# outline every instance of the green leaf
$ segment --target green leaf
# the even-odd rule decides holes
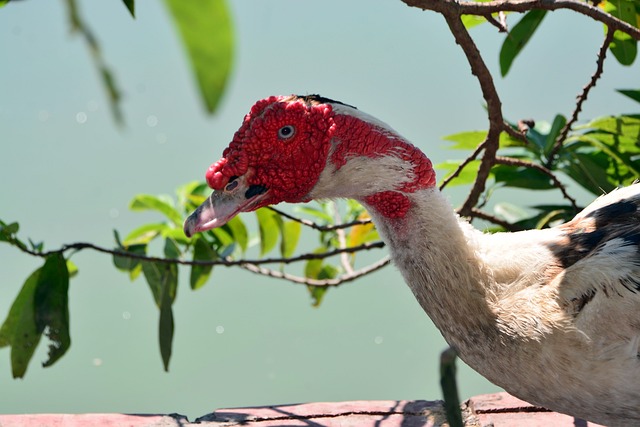
[[[4,7],[10,0],[0,0],[0,8]]]
[[[34,295],[35,315],[36,325],[39,332],[44,332],[50,341],[49,346],[48,359],[42,366],[47,367],[53,365],[58,359],[64,355],[70,346],[68,298],[69,275],[66,261],[60,252],[48,256],[38,276],[38,284]]]
[[[312,305],[314,307],[319,307],[325,295],[329,288],[326,286],[307,286],[307,288],[313,300]]]
[[[583,129],[585,128],[601,130],[615,134],[627,136],[631,138],[640,139],[640,116],[632,115],[625,115],[621,116],[610,116],[600,117],[579,128]]]
[[[504,77],[508,72],[514,60],[530,39],[542,21],[546,14],[546,10],[531,10],[513,27],[505,39],[500,52],[500,61],[501,75]]]
[[[78,267],[70,260],[68,260],[66,261],[68,273],[69,274],[69,278],[75,277],[78,273]]]
[[[481,24],[487,22],[486,18],[482,16],[474,15],[461,15],[461,20],[465,28],[469,29]]]
[[[278,241],[279,227],[278,220],[279,216],[274,212],[268,209],[262,209],[256,210],[256,215],[258,220],[260,240],[260,250],[261,256],[263,256],[274,248]]]
[[[125,249],[119,248],[123,255],[113,255],[113,261],[114,265],[117,269],[130,272],[140,265],[141,260],[133,258],[126,256],[127,252],[136,255],[146,255],[146,245],[133,245]]]
[[[164,252],[166,259],[180,259],[182,255],[182,252],[180,248],[177,244],[175,240],[168,238],[165,241]]]
[[[134,245],[145,245],[149,243],[159,235],[160,233],[168,228],[167,224],[163,223],[153,223],[151,224],[146,224],[139,227],[129,233],[123,242],[123,246],[127,247]]]
[[[319,277],[322,268],[323,260],[321,259],[311,259],[306,262],[304,272],[305,277],[315,279]],[[314,254],[324,253],[327,250],[323,247],[320,247],[313,251]]]
[[[134,0],[123,0],[123,2],[129,11],[132,17],[135,18],[135,7]]]
[[[138,194],[134,198],[130,203],[129,208],[134,211],[153,210],[157,211],[163,214],[177,226],[181,226],[183,221],[181,216],[174,207],[170,205],[167,201],[155,196],[143,194]]]
[[[165,291],[169,292],[172,302],[175,297],[177,289],[178,270],[176,264],[164,263],[149,261],[142,261],[142,270],[146,280],[152,292],[156,304],[160,309]]]
[[[172,309],[173,298],[168,287],[164,288],[160,307],[159,330],[159,342],[161,355],[165,371],[168,371],[169,364],[172,352],[172,343],[174,332],[174,319]]]
[[[312,306],[319,307],[325,295],[329,288],[328,286],[307,286],[308,290],[310,294],[313,299]],[[339,275],[339,270],[335,267],[329,264],[325,264],[321,266],[316,278],[319,280],[332,279]]]
[[[451,347],[441,353],[440,362],[440,383],[442,391],[446,416],[448,424],[452,427],[462,427],[464,424],[462,419],[462,415],[460,407],[460,401],[456,378],[456,368],[455,363],[457,356],[456,350]]]
[[[453,145],[446,148],[457,150],[474,150],[481,143],[485,140],[487,135],[487,131],[467,131],[464,132],[453,134],[443,137],[444,140],[450,141],[456,143]]]
[[[298,212],[303,213],[316,218],[325,224],[330,224],[333,222],[333,218],[327,213],[320,209],[314,208],[307,206],[298,206],[294,209]]]
[[[515,223],[529,216],[529,213],[521,207],[508,202],[503,202],[495,204],[494,210],[495,214],[503,218],[510,223]]]
[[[232,24],[227,5],[224,0],[200,0],[196,2],[180,0],[165,0],[174,22],[179,31],[197,80],[202,98],[209,113],[214,113],[224,91],[231,70],[233,50],[233,35]]]
[[[22,378],[26,371],[28,364],[34,353],[40,340],[41,334],[36,325],[34,305],[34,296],[38,283],[38,279],[41,268],[39,268],[28,277],[18,295],[11,307],[8,315],[0,329],[0,347],[11,345],[11,360],[12,374],[14,378]]]
[[[239,246],[243,252],[247,249],[249,240],[247,228],[246,227],[240,216],[236,216],[229,221],[225,226],[234,240]]]
[[[564,127],[567,121],[563,115],[556,115],[550,129],[548,134],[546,135],[546,139],[544,149],[545,156],[549,154],[553,148],[562,128]]]
[[[212,270],[213,266],[207,265],[193,265],[191,268],[190,283],[191,289],[195,290],[200,288],[206,284]],[[193,261],[213,261],[217,258],[217,254],[203,238],[198,238],[194,244]]]
[[[612,191],[616,186],[609,181],[606,171],[607,171],[608,159],[607,155],[601,152],[591,153],[584,153],[571,150],[565,150],[562,154],[563,160],[569,160],[560,164],[559,168],[585,189],[596,195],[600,195]]]
[[[449,183],[449,186],[463,185],[472,183],[476,179],[479,168],[481,164],[481,160],[473,160],[466,165],[464,169],[460,172],[458,176]],[[435,165],[435,168],[448,170],[442,180],[444,180],[451,176],[458,167],[461,162],[459,161],[446,161]]]
[[[550,177],[536,169],[524,167],[519,167],[504,165],[496,165],[491,169],[496,182],[496,183],[500,182],[507,187],[525,188],[529,189],[542,190],[554,188]]]
[[[66,261],[60,253],[48,255],[43,266],[32,273],[26,281],[12,305],[8,315],[0,330],[0,347],[11,345],[11,357],[12,373],[14,378],[22,378],[44,332],[50,340],[48,360],[44,363],[45,367],[53,364],[66,352],[70,345],[68,305],[68,287],[69,275]]]
[[[286,258],[291,257],[296,249],[300,237],[301,231],[301,223],[294,221],[290,221],[286,222],[283,222],[282,226],[281,235],[282,235],[280,247],[281,255]]]
[[[613,40],[609,48],[620,64],[628,66],[634,62],[637,54],[637,41],[626,33],[616,30],[614,33]],[[637,27],[637,22],[635,5],[633,1],[625,0],[606,0],[602,6],[604,11],[619,19],[632,25]],[[607,27],[605,25],[605,31],[608,31]]]
[[[618,89],[617,90],[618,92],[632,99],[637,102],[640,102],[640,90]]]
[[[3,225],[0,226],[0,235],[8,237],[18,233],[19,229],[19,224],[16,222],[14,222],[9,224]]]

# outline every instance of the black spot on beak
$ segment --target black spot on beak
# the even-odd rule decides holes
[[[247,190],[245,193],[245,198],[248,199],[252,198],[256,196],[264,193],[267,191],[267,187],[260,185],[251,185]]]

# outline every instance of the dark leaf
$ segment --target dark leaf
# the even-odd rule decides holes
[[[30,275],[25,282],[17,297],[14,301],[7,316],[0,330],[0,347],[11,345],[11,360],[12,374],[14,378],[22,378],[40,340],[41,333],[38,329],[36,322],[35,315],[34,297],[38,282],[39,274],[42,268],[39,268]]]
[[[132,17],[135,18],[135,7],[134,0],[123,0],[123,2],[129,11]]]
[[[213,113],[216,109],[224,90],[231,69],[233,49],[233,34],[231,20],[226,2],[222,0],[201,0],[196,2],[180,0],[165,0],[175,24],[179,31],[197,80],[202,98],[209,113]]]
[[[59,358],[63,356],[70,346],[68,299],[69,276],[67,264],[62,254],[58,253],[48,256],[38,276],[38,283],[34,297],[36,325],[40,333],[44,332],[50,341],[49,346],[48,360],[42,365],[46,367],[53,365]]]
[[[530,189],[541,190],[554,188],[551,179],[545,174],[535,169],[524,167],[520,167],[504,165],[497,165],[492,168],[492,172],[496,182],[499,182],[508,187],[525,188]]]
[[[325,295],[329,288],[325,286],[307,286],[308,290],[313,300],[312,305],[312,306],[317,307],[319,307]]]
[[[543,10],[531,10],[515,25],[507,35],[503,43],[500,53],[500,65],[502,77],[507,74],[514,60],[530,39],[542,21],[547,12]]]
[[[640,102],[640,90],[633,90],[617,89],[618,92],[632,99],[637,102]]]
[[[182,255],[182,252],[180,248],[177,244],[175,240],[168,238],[166,240],[165,238],[164,254],[167,259],[180,259]]]
[[[114,255],[113,260],[114,266],[120,270],[126,271],[130,272],[140,265],[141,260],[127,256],[127,253],[143,256],[146,255],[146,245],[133,245],[125,249],[120,249],[122,255]]]
[[[462,414],[460,408],[460,402],[456,378],[456,368],[455,363],[457,355],[454,349],[450,348],[441,353],[440,364],[440,382],[442,391],[446,416],[448,423],[451,427],[463,427]]]
[[[161,355],[165,371],[168,371],[169,364],[172,352],[172,343],[174,331],[174,319],[172,309],[173,298],[168,287],[166,287],[163,292],[160,308],[159,327],[159,342]]]
[[[171,298],[171,302],[175,298],[177,287],[178,272],[176,264],[163,263],[150,261],[142,261],[142,271],[154,297],[156,304],[160,309],[165,291]]]
[[[546,136],[544,151],[545,155],[549,155],[549,154],[553,148],[562,128],[564,127],[567,121],[565,117],[561,115],[556,115],[552,124],[549,132]]]
[[[200,288],[207,282],[213,267],[209,265],[194,265],[191,267],[190,282],[191,289],[195,290]],[[202,238],[197,238],[194,244],[193,255],[193,261],[212,261],[216,259],[217,255],[208,242]]]
[[[613,190],[616,186],[609,181],[606,171],[608,166],[608,156],[602,152],[586,153],[569,150],[565,150],[562,154],[563,160],[568,160],[562,162],[559,168],[585,189],[598,196]]]

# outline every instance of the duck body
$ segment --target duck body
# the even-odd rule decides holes
[[[221,159],[207,170],[207,180],[215,192],[184,222],[187,236],[222,225],[238,213],[281,202],[305,202],[313,199],[352,198],[362,203],[369,211],[398,268],[419,303],[447,341],[470,367],[512,394],[531,403],[597,423],[614,426],[640,425],[640,185],[633,185],[601,197],[566,224],[549,229],[490,234],[481,233],[459,217],[435,185],[435,174],[427,157],[387,125],[349,105],[316,96],[270,97],[255,104]]]

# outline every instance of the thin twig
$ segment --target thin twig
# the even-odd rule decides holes
[[[504,23],[496,19],[490,14],[483,15],[483,16],[487,21],[489,23],[498,29],[498,32],[502,33],[506,33],[509,31],[508,30],[504,24]]]
[[[554,187],[558,188],[566,199],[570,202],[574,210],[578,210],[577,204],[574,198],[569,195],[565,186],[558,179],[553,172],[544,166],[525,160],[508,157],[496,156],[495,160],[497,164],[501,164],[509,166],[519,166],[537,170],[548,176],[553,183]]]
[[[356,270],[333,279],[329,279],[321,280],[302,277],[293,275],[279,271],[258,266],[258,265],[246,263],[239,266],[248,271],[258,274],[285,280],[298,284],[302,284],[310,286],[332,287],[356,280],[360,277],[370,274],[384,267],[390,263],[390,256],[385,256],[376,262],[359,270]]]
[[[560,132],[548,157],[545,167],[550,168],[554,161],[557,154],[566,140],[569,132],[574,124],[577,122],[579,113],[581,112],[583,104],[586,100],[590,91],[596,84],[603,72],[606,53],[613,40],[614,30],[610,27],[609,27],[602,45],[601,46],[598,53],[596,70],[592,76],[588,84],[584,86],[581,92],[576,98],[577,102],[570,118]]]
[[[503,131],[513,138],[521,141],[525,144],[528,144],[529,142],[526,136],[526,134],[515,129],[508,123],[505,122],[503,127]]]
[[[286,218],[294,221],[318,231],[325,232],[333,231],[341,229],[346,229],[354,226],[371,224],[372,220],[356,220],[349,222],[341,224],[330,225],[326,226],[319,225],[309,220],[299,218],[289,214],[272,206],[268,206],[267,208]]]
[[[479,218],[503,227],[506,230],[512,232],[521,231],[521,228],[502,219],[474,207],[471,209],[470,216],[475,218]]]
[[[86,249],[91,249],[99,252],[131,259],[160,263],[185,265],[192,266],[196,265],[201,266],[213,266],[217,265],[230,266],[235,266],[245,264],[266,264],[281,263],[286,264],[315,259],[324,259],[344,253],[353,253],[373,249],[381,248],[386,245],[381,241],[377,241],[356,246],[333,250],[322,253],[307,253],[294,257],[283,257],[273,258],[236,260],[224,259],[220,259],[209,261],[192,261],[180,259],[155,257],[128,252],[121,249],[109,249],[90,243],[81,242],[64,245],[60,249],[44,252],[34,251],[22,246],[17,246],[21,251],[34,256],[42,257],[46,257],[53,254],[64,253],[70,251],[80,251]]]
[[[439,186],[440,192],[454,179],[455,179],[470,162],[476,159],[479,154],[485,147],[485,142],[481,142],[476,148],[464,161],[460,163],[460,164],[453,173],[443,180],[442,184]]]

